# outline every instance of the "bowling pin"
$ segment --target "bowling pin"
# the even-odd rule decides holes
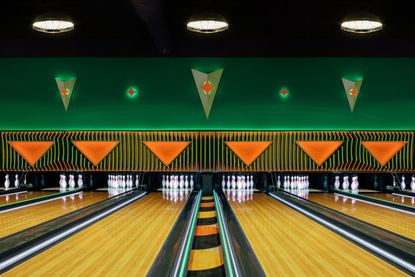
[[[411,191],[414,192],[415,192],[415,176],[412,176],[411,187]]]
[[[231,188],[231,184],[230,177],[228,174],[227,179],[227,181],[226,186],[228,190]]]
[[[193,175],[191,175],[190,178],[190,187],[193,189],[194,184]]]
[[[348,176],[344,176],[343,178],[342,189],[344,190],[348,190],[349,186],[348,180]]]
[[[337,190],[339,190],[340,186],[340,182],[339,179],[340,177],[339,176],[335,176],[334,188]]]
[[[236,182],[235,177],[236,176],[232,175],[232,179],[231,186],[233,190],[236,189],[237,185]]]
[[[67,187],[66,175],[64,173],[62,176],[62,187],[65,188]]]
[[[356,178],[358,177],[354,176],[352,178],[351,188],[353,191],[357,190],[358,185],[357,182]]]
[[[19,178],[17,173],[15,176],[15,178],[14,185],[16,189],[19,187]]]
[[[185,176],[181,175],[180,176],[179,188],[182,189],[184,188],[184,177]]]
[[[81,174],[79,174],[78,177],[78,182],[77,180],[78,188],[82,188],[83,186],[83,179]]]
[[[5,190],[8,190],[10,186],[10,183],[9,174],[6,174],[5,177],[5,183],[4,181]]]
[[[404,174],[402,177],[401,183],[401,187],[402,191],[404,191],[406,187],[405,178]]]
[[[73,189],[75,187],[75,183],[74,176],[75,175],[71,174],[69,176],[69,183],[68,183],[70,188]]]
[[[278,174],[277,185],[277,189],[280,189],[281,185],[281,182],[280,177]]]
[[[222,181],[221,186],[222,184],[222,189],[225,189],[226,184],[225,180],[225,176],[223,174],[222,179]]]
[[[185,178],[184,186],[186,190],[189,186],[189,184],[188,175],[186,175]]]

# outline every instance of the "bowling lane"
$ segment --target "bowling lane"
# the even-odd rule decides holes
[[[358,194],[362,195],[388,201],[403,205],[414,207],[415,207],[415,197],[410,197],[398,195],[382,193],[360,193]]]
[[[255,193],[252,200],[248,200],[244,202],[229,201],[249,241],[267,276],[403,276],[402,272],[380,259],[304,216],[264,194]]]
[[[17,202],[21,201],[35,198],[53,194],[59,192],[53,191],[29,191],[27,192],[20,193],[16,193],[9,195],[0,195],[0,205],[3,205]]]
[[[90,205],[108,198],[109,196],[107,192],[84,192],[75,195],[71,195],[48,202],[27,207],[2,213],[0,213],[0,238],[17,232],[44,222]]]
[[[393,232],[412,239],[415,239],[415,216],[402,212],[381,207],[338,195],[326,193],[318,193],[314,194],[309,194],[308,198],[309,200],[333,209],[348,215]]]
[[[116,276],[144,276],[151,266],[181,211],[185,203],[185,199],[176,202],[163,199],[162,193],[152,193],[131,204],[38,255],[7,272],[4,276]]]

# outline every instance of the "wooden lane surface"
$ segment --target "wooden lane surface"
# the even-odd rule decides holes
[[[90,205],[108,198],[108,193],[104,192],[85,192],[75,195],[69,195],[61,199],[57,199],[52,201],[2,213],[0,213],[0,238],[17,232],[39,224],[57,217],[67,214],[71,212]]]
[[[185,200],[176,202],[163,199],[161,193],[153,193],[129,205],[58,244],[7,272],[4,276],[144,276],[151,266],[175,222],[185,203]]]
[[[380,199],[392,202],[399,204],[408,206],[415,207],[415,197],[410,197],[397,195],[384,193],[358,193],[361,195]]]
[[[0,195],[0,205],[2,205],[19,202],[20,201],[31,199],[47,195],[53,194],[59,192],[53,191],[27,191],[29,192],[10,194],[12,195]]]
[[[255,193],[253,199],[241,203],[229,201],[251,245],[267,276],[404,276],[404,273],[387,263],[306,217],[266,195]]]
[[[415,216],[405,213],[381,207],[338,195],[326,193],[319,193],[317,194],[310,194],[308,197],[309,200],[333,209],[343,213],[367,222],[393,232],[415,240]]]

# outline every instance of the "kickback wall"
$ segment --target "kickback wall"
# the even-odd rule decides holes
[[[415,92],[415,58],[409,58],[1,58],[0,63],[0,130],[200,130],[414,130]],[[224,70],[209,119],[205,117],[191,72],[192,68],[208,73],[220,68]],[[55,76],[75,76],[77,80],[69,108],[66,113],[55,82]],[[354,111],[350,112],[341,77],[355,78],[363,76],[364,80]],[[131,85],[139,89],[139,97],[129,98],[126,92]],[[283,86],[289,90],[289,95],[283,99],[278,92]]]
[[[415,168],[414,163],[414,132],[370,132],[348,131],[299,131],[295,132],[289,131],[277,132],[271,131],[219,132],[207,131],[167,131],[149,132],[127,131],[62,131],[48,132],[0,132],[0,171],[139,171],[190,172],[205,171],[232,172],[255,171],[259,172],[280,171],[305,172],[331,172],[335,171],[352,172],[413,172]],[[73,145],[72,141],[115,141],[119,143],[97,166],[93,164]],[[297,141],[343,141],[342,145],[319,166],[297,145]],[[9,145],[9,141],[53,141],[53,146],[32,166]],[[365,141],[403,141],[407,144],[383,166],[361,145]],[[187,141],[191,143],[167,167],[164,163],[146,147],[144,142],[161,142]],[[272,143],[250,165],[246,165],[225,143],[230,141],[245,142],[266,141]]]

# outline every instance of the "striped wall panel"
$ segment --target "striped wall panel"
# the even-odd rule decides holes
[[[391,171],[407,172],[415,170],[413,161],[414,151],[414,132],[360,131],[210,131],[203,132],[191,131],[58,131],[9,132],[0,132],[0,163],[2,171],[139,171],[277,171],[370,171],[374,172]],[[96,167],[72,144],[72,140],[85,140],[120,141],[116,148],[105,158]],[[297,145],[295,141],[318,141],[320,140],[340,140],[344,141],[337,151],[320,166],[316,165],[312,159]],[[46,140],[54,141],[54,146],[32,167],[16,152],[9,146],[8,141],[37,141]],[[225,145],[224,141],[272,141],[271,145],[248,167]],[[143,141],[190,141],[191,143],[169,166],[165,166],[143,143]],[[383,167],[375,159],[361,144],[362,141],[408,141],[407,145],[400,151]]]

